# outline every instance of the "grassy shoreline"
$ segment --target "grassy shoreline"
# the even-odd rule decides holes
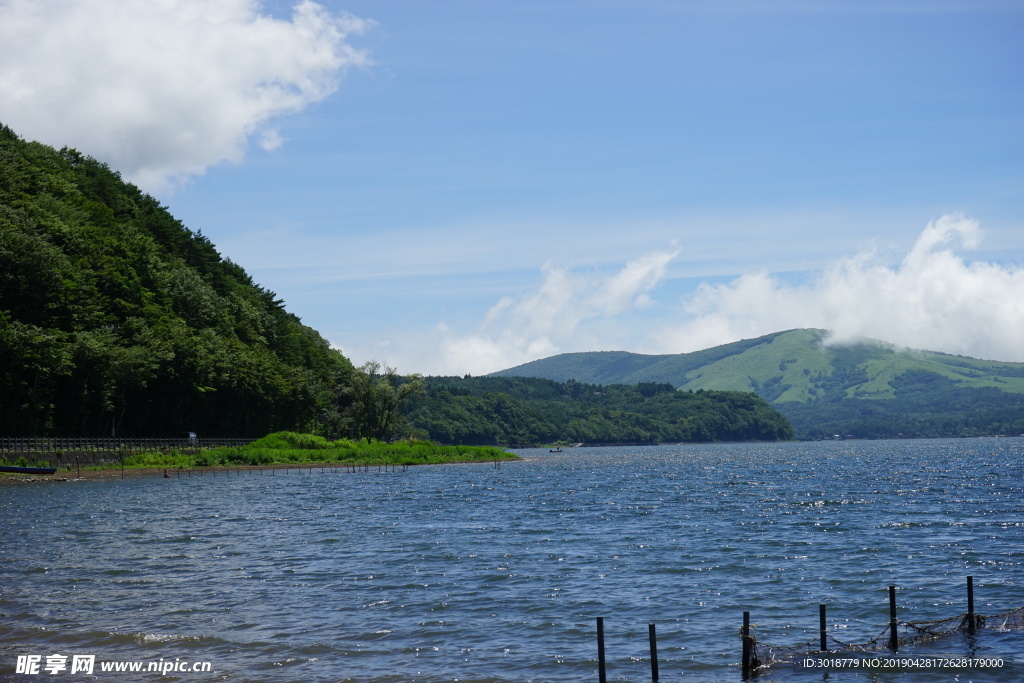
[[[441,446],[428,441],[404,441],[391,443],[342,440],[330,441],[318,436],[288,432],[278,432],[242,447],[223,447],[191,453],[175,450],[138,453],[124,457],[123,464],[94,465],[80,468],[81,472],[116,472],[145,469],[154,471],[169,470],[188,470],[197,471],[219,469],[326,467],[344,468],[403,467],[426,464],[483,463],[518,459],[515,455],[497,447],[479,446]],[[80,471],[73,464],[60,466],[57,473]]]

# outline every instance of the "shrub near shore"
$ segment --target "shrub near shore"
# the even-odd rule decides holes
[[[391,443],[342,440],[330,441],[320,436],[291,432],[276,432],[243,447],[224,447],[202,451],[194,455],[183,454],[178,452],[137,454],[125,458],[125,465],[129,467],[210,467],[313,463],[333,463],[347,465],[411,465],[493,461],[515,459],[515,456],[499,448],[470,446],[445,446],[426,441],[403,441]]]

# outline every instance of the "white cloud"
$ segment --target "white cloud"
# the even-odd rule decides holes
[[[580,343],[591,349],[594,344],[615,343],[616,316],[650,305],[648,295],[664,278],[669,264],[681,251],[675,246],[668,250],[657,250],[629,262],[618,271],[606,276],[571,271],[548,264],[542,269],[543,283],[535,292],[517,298],[505,297],[489,310],[482,326],[475,334],[458,336],[442,325],[435,333],[440,359],[434,372],[445,372],[482,374],[566,351],[580,350]]]
[[[629,262],[614,275],[603,277],[569,271],[548,265],[543,268],[544,280],[540,288],[534,293],[517,299],[506,297],[490,310],[479,333],[465,337],[449,337],[442,342],[442,351],[446,365],[462,364],[475,374],[488,372],[574,348],[579,343],[583,325],[620,315],[629,310],[649,305],[648,293],[664,278],[668,265],[680,252],[674,247],[670,250],[657,250]]]
[[[908,252],[894,262],[872,249],[836,261],[800,285],[792,285],[767,272],[750,272],[722,285],[702,284],[680,307],[656,306],[642,311],[680,249],[660,250],[635,259],[613,274],[584,273],[545,265],[542,284],[533,292],[517,297],[504,297],[489,310],[479,330],[463,335],[442,324],[410,343],[395,342],[377,351],[401,368],[435,374],[483,374],[563,352],[619,349],[650,353],[683,353],[791,328],[821,328],[833,330],[832,343],[843,343],[863,338],[877,339],[904,347],[941,351],[994,360],[1024,361],[1024,266],[965,260],[956,249],[977,247],[982,234],[976,221],[957,215],[946,215],[926,226]]]
[[[631,261],[614,273],[582,272],[547,264],[542,269],[542,284],[534,291],[518,297],[505,296],[490,308],[478,330],[463,335],[443,324],[414,338],[404,335],[386,343],[344,350],[353,358],[382,358],[403,371],[430,374],[485,374],[521,363],[567,351],[586,350],[628,339],[628,332],[620,323],[624,316],[650,305],[649,294],[664,279],[668,266],[681,250],[674,246],[666,250],[656,250]]]
[[[897,266],[891,266],[872,250],[838,261],[805,286],[788,286],[765,272],[743,275],[727,285],[703,285],[685,307],[688,319],[681,324],[666,323],[659,332],[658,352],[691,351],[789,328],[815,327],[833,330],[833,342],[840,343],[861,338],[872,338],[911,348],[928,349],[995,360],[1024,361],[1024,266],[965,261],[952,247],[976,248],[982,235],[977,222],[960,215],[947,215],[929,224]]]
[[[295,5],[290,21],[262,15],[258,0],[8,0],[0,4],[0,120],[22,136],[59,147],[68,145],[103,161],[146,190],[155,192],[220,162],[241,160],[251,137],[268,151],[282,144],[272,122],[277,117],[299,111],[333,93],[345,68],[368,64],[367,56],[346,43],[347,36],[365,30],[370,23],[348,15],[332,16],[321,5],[305,0]]]

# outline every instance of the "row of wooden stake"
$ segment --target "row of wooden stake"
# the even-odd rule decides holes
[[[743,647],[742,669],[745,680],[758,665],[754,651],[754,641],[750,633],[750,611],[743,611],[743,626],[741,632]],[[896,586],[891,584],[888,588],[889,600],[889,634],[888,647],[895,653],[899,649],[898,626],[896,603]],[[968,632],[973,632],[976,627],[974,596],[973,576],[966,576],[967,592],[967,616],[965,622]],[[828,650],[827,635],[826,604],[819,604],[819,634],[820,638],[819,651],[824,652]]]
[[[750,611],[743,611],[743,626],[741,632],[743,648],[742,659],[743,679],[747,679],[758,665],[754,650],[754,640],[750,633]],[[898,620],[896,614],[896,586],[889,585],[889,648],[896,652],[899,646],[898,635]],[[604,638],[604,617],[596,617],[599,678],[600,683],[607,683],[607,669]],[[659,683],[659,671],[657,649],[656,626],[651,622],[648,626],[650,651],[651,679],[653,683]],[[967,629],[972,632],[975,627],[973,576],[967,576]],[[828,651],[827,637],[826,604],[819,604],[819,618],[820,652]]]
[[[607,682],[605,647],[604,642],[604,621],[603,617],[596,617],[597,629],[598,656],[599,668],[599,679],[601,683]],[[653,622],[648,625],[652,682],[657,683],[659,680],[657,647],[656,632],[656,627]]]

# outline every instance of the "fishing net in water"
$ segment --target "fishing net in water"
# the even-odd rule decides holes
[[[972,629],[969,615],[965,613],[954,617],[942,620],[913,622],[906,622],[904,625],[913,630],[921,637],[939,637],[953,632],[968,631]],[[1024,629],[1024,607],[993,615],[974,615],[973,629],[1008,630]]]
[[[897,640],[898,647],[915,644],[940,638],[955,633],[965,633],[974,630],[1013,630],[1024,629],[1024,607],[992,615],[973,615],[973,626],[971,615],[966,612],[946,619],[912,622],[898,621]],[[741,628],[741,638],[746,638],[752,658],[749,662],[750,669],[767,666],[779,662],[790,662],[822,651],[820,635],[806,642],[791,646],[780,646],[758,641],[752,632],[744,636]],[[826,632],[827,651],[866,652],[885,650],[891,647],[891,628],[887,623],[876,637],[864,643],[850,643],[842,641]]]

